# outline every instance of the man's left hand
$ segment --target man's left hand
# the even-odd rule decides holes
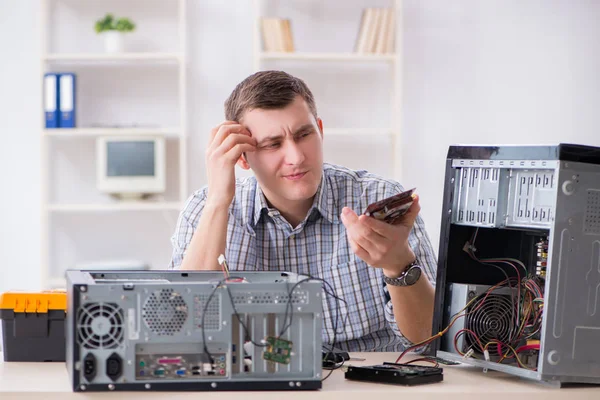
[[[347,230],[348,239],[354,253],[369,265],[384,270],[384,274],[389,277],[398,277],[407,265],[414,261],[415,255],[408,243],[408,238],[420,210],[419,199],[417,195],[407,213],[398,220],[394,226],[369,216],[363,215],[358,216],[351,208],[343,207],[341,219]]]

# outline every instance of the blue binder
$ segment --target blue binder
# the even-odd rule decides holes
[[[60,117],[59,124],[60,128],[74,128],[76,125],[76,75],[73,73],[61,73],[59,76],[59,103]]]
[[[59,83],[58,74],[52,73],[46,73],[44,76],[44,101],[45,123],[45,128],[58,128],[60,116],[59,115]]]

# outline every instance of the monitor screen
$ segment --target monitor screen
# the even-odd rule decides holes
[[[106,160],[107,176],[111,177],[128,176],[155,176],[155,143],[152,141],[108,141],[106,149]]]

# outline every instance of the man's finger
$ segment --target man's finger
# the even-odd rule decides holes
[[[355,254],[369,265],[371,265],[372,261],[370,256],[368,252],[351,238],[349,237],[348,239],[352,249]]]
[[[342,221],[348,229],[349,225],[354,224],[357,220],[358,222],[358,217],[356,213],[350,208],[348,207],[343,207],[341,217]]]
[[[388,238],[392,236],[393,231],[393,227],[389,224],[383,221],[381,221],[373,217],[367,216],[362,214],[359,218],[360,221],[383,237]]]
[[[403,225],[409,227],[413,226],[418,215],[421,210],[419,200],[419,196],[415,194],[412,205],[406,213],[395,222],[395,225]]]
[[[209,146],[211,150],[214,150],[221,145],[228,135],[232,133],[236,133],[243,134],[247,136],[251,136],[250,132],[243,126],[239,124],[225,124],[220,126],[213,140]]]
[[[386,239],[362,223],[354,211],[346,207],[344,207],[342,214],[342,221],[346,227],[349,238],[351,238],[369,253],[373,253],[378,252],[383,243]]]
[[[217,133],[221,126],[225,125],[229,125],[238,124],[237,122],[233,121],[225,121],[223,122],[212,129],[211,131],[210,140],[210,144],[213,141]]]
[[[249,144],[256,147],[256,140],[253,138],[246,135],[241,134],[237,133],[230,133],[223,142],[214,152],[223,154],[226,153],[233,148],[236,144],[243,143]]]
[[[226,137],[232,133],[236,133],[243,134],[247,136],[251,136],[250,132],[241,124],[228,124],[226,125],[222,125],[217,132],[213,141],[216,146],[219,146],[226,138]]]
[[[256,150],[256,146],[250,144],[244,143],[238,143],[224,155],[229,160],[233,162],[237,162],[241,155],[245,152],[251,152]]]

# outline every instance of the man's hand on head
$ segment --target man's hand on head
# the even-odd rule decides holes
[[[345,207],[342,211],[341,219],[347,230],[347,236],[353,252],[370,266],[383,269],[385,274],[390,277],[396,277],[400,275],[405,267],[415,259],[415,255],[408,243],[409,236],[420,209],[418,196],[416,196],[411,207],[406,214],[399,219],[396,224],[392,225],[365,215],[358,216],[352,209]]]
[[[245,127],[235,121],[226,121],[212,129],[207,149],[205,154],[208,179],[208,199],[207,204],[220,207],[228,207],[233,199],[235,192],[235,165],[240,161],[243,153],[255,151],[256,147],[256,141]]]

